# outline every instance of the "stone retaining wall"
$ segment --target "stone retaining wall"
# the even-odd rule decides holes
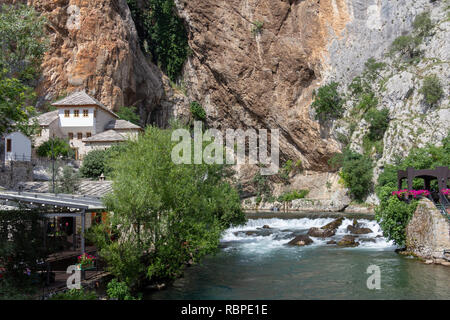
[[[429,199],[421,199],[416,210],[406,228],[406,251],[424,259],[431,259],[440,261],[450,258],[444,255],[444,250],[450,250],[450,223],[435,206]]]
[[[12,161],[7,163],[0,168],[0,186],[9,189],[17,189],[20,183],[23,183],[29,181],[33,181],[33,166],[32,162],[26,161],[25,162],[19,161]]]

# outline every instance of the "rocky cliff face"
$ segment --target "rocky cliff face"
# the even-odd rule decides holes
[[[406,154],[412,146],[423,146],[426,142],[439,143],[449,130],[448,89],[449,33],[448,6],[445,1],[371,0],[240,0],[175,0],[178,15],[184,19],[192,54],[187,60],[182,77],[184,92],[170,87],[166,78],[154,64],[141,52],[137,35],[126,0],[28,0],[28,5],[33,5],[49,18],[48,33],[51,40],[51,48],[44,59],[42,80],[38,90],[43,99],[51,100],[72,91],[82,88],[115,110],[122,105],[137,105],[140,110],[143,124],[153,122],[163,126],[171,116],[189,116],[189,101],[199,101],[206,110],[208,126],[219,128],[255,128],[280,129],[281,137],[280,146],[283,159],[302,160],[303,168],[309,171],[328,171],[328,159],[342,147],[337,139],[339,133],[349,134],[354,149],[361,148],[361,137],[369,125],[362,120],[351,134],[346,120],[323,125],[314,120],[314,113],[310,107],[314,90],[323,84],[333,80],[345,87],[353,78],[361,73],[368,58],[374,58],[388,63],[382,73],[385,80],[382,90],[374,84],[380,102],[378,108],[388,107],[392,121],[385,136],[383,155],[377,162],[377,172],[398,153]],[[433,36],[426,39],[421,48],[425,52],[424,59],[414,66],[395,65],[385,54],[394,39],[411,31],[414,17],[424,11],[430,11],[435,26]],[[445,96],[435,110],[425,109],[419,89],[425,76],[432,73],[438,75],[444,85]]]
[[[176,1],[179,13],[186,21],[189,32],[189,43],[193,51],[185,69],[184,78],[189,97],[202,103],[207,113],[210,125],[220,128],[257,128],[280,129],[281,135],[280,148],[284,159],[302,160],[304,167],[313,170],[327,170],[327,161],[332,153],[338,151],[338,145],[326,136],[317,123],[310,118],[309,107],[313,90],[320,83],[329,43],[334,38],[341,37],[350,18],[346,1],[258,1],[254,0],[242,1]]]
[[[47,31],[50,41],[50,48],[46,54],[42,65],[43,77],[37,90],[42,101],[47,100],[51,101],[58,97],[80,89],[84,89],[106,105],[116,110],[121,106],[135,105],[139,107],[144,124],[150,117],[151,111],[164,100],[164,78],[159,69],[145,58],[141,51],[136,30],[126,0],[29,0],[27,5],[32,5],[48,19]]]

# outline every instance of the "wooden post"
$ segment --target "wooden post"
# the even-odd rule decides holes
[[[413,188],[414,171],[414,168],[410,167],[408,167],[407,170],[408,187],[408,190],[412,190]]]
[[[85,252],[85,238],[84,240],[85,232],[85,210],[82,211],[81,220],[81,249],[83,255]]]

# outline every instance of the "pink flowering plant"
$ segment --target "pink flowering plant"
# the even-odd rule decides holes
[[[415,198],[422,196],[424,196],[425,197],[430,195],[430,191],[422,189],[423,190],[410,190],[404,189],[402,190],[394,191],[393,190],[392,195],[396,195],[399,197],[403,197],[404,195],[409,196],[411,195],[412,196]]]
[[[442,188],[441,193],[448,196],[450,193],[450,189],[443,189]]]
[[[84,253],[82,255],[78,256],[78,264],[82,267],[89,267],[93,265],[96,258],[92,255]]]

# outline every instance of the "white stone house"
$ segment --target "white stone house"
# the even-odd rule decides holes
[[[4,159],[5,163],[12,161],[31,161],[31,139],[22,133],[20,132],[12,132],[4,135],[4,154],[5,158]]]
[[[104,149],[116,144],[137,136],[144,129],[126,120],[120,120],[118,116],[97,100],[91,97],[85,91],[80,91],[72,94],[63,99],[52,104],[57,110],[40,115],[37,119],[42,131],[34,138],[36,148],[51,137],[58,137],[67,140],[74,151],[76,160],[81,160],[90,151],[94,149]]]

